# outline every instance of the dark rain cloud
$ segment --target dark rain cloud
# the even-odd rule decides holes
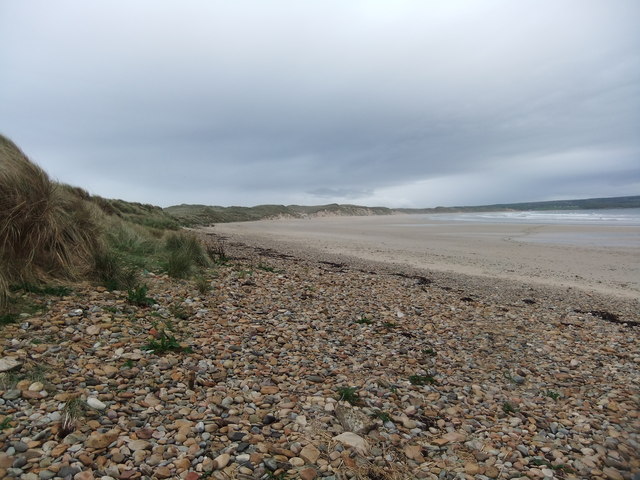
[[[467,1],[429,2],[337,1],[305,2],[283,1],[104,2],[7,0],[0,5],[0,128],[55,177],[102,195],[167,205],[178,203],[232,204],[349,202],[403,206],[424,206],[634,194],[640,193],[640,40],[634,20],[640,17],[640,4],[634,1]]]

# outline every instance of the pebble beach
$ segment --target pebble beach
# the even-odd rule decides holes
[[[131,305],[125,293],[82,284],[62,298],[27,294],[47,307],[0,329],[0,477],[33,480],[64,479],[327,479],[580,479],[639,480],[640,476],[640,322],[637,300],[470,276],[402,269],[332,256],[309,256],[230,238],[225,245],[230,260],[209,272],[210,292],[201,293],[193,281],[178,281],[154,274],[146,274],[150,306]],[[167,337],[176,340],[169,352],[148,349]]]

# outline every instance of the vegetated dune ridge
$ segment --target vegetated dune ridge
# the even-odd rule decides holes
[[[334,204],[310,206],[290,205],[260,205],[252,207],[233,206],[229,207],[186,204],[177,205],[164,208],[164,212],[171,216],[184,225],[193,226],[208,226],[219,223],[250,221],[269,219],[306,218],[340,216],[359,216],[405,214],[512,211],[541,210],[565,210],[619,208],[640,208],[640,196],[617,197],[565,200],[472,206],[437,207],[433,208],[401,208],[373,207],[344,204]]]

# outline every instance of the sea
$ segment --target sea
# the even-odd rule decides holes
[[[563,231],[533,230],[512,240],[517,242],[590,247],[608,247],[640,249],[640,208],[625,208],[619,209],[536,211],[467,212],[463,213],[426,214],[425,220],[437,220],[439,224],[447,223],[451,225],[494,224],[519,224],[569,226],[620,227],[618,228],[606,228],[584,229]]]
[[[424,216],[431,220],[458,222],[491,223],[549,224],[554,225],[584,225],[617,226],[640,226],[640,208],[623,208],[619,209],[569,210],[548,211],[516,211],[482,212],[428,214]]]

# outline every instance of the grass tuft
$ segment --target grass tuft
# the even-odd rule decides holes
[[[337,391],[340,400],[345,401],[355,406],[360,404],[361,400],[357,392],[356,387],[338,387]]]
[[[186,278],[190,277],[195,267],[206,267],[210,265],[209,259],[200,241],[193,234],[179,233],[172,233],[167,236],[165,243],[165,248],[167,255],[167,271],[170,276],[176,278]]]
[[[436,382],[435,378],[431,375],[413,375],[409,376],[409,381],[412,385],[421,386],[432,384],[435,384]]]

